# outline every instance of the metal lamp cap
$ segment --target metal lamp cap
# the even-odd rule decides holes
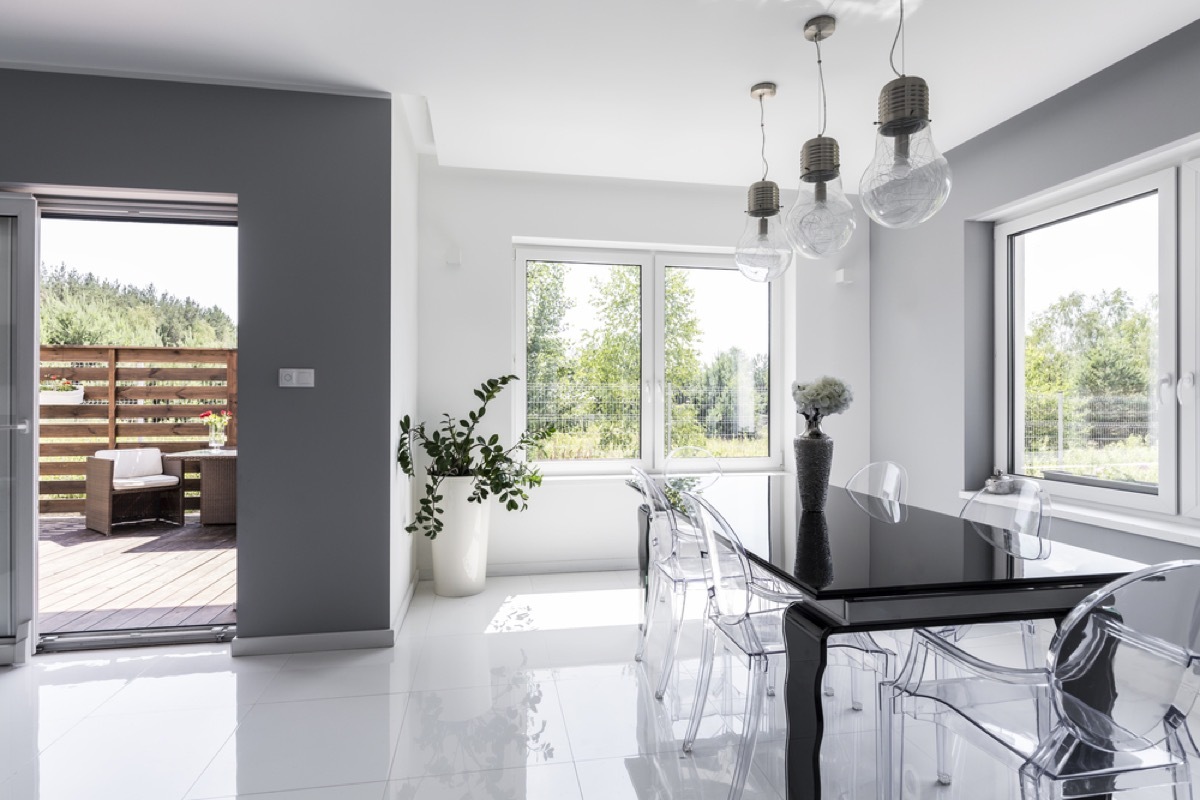
[[[895,136],[914,133],[923,129],[929,124],[929,89],[925,80],[915,76],[902,76],[887,83],[880,92],[878,106],[880,133],[886,136]]]
[[[747,214],[752,217],[768,217],[776,215],[780,210],[780,194],[778,185],[774,181],[764,180],[753,183],[748,190],[748,199]]]
[[[801,180],[810,183],[827,182],[838,178],[840,174],[840,148],[835,138],[824,136],[818,136],[806,141],[802,148],[802,157]]]

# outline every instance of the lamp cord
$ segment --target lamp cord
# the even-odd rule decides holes
[[[906,44],[902,39],[904,28],[904,5],[903,0],[899,1],[899,20],[898,25],[889,56],[889,62],[894,73],[899,77],[903,77],[906,66],[905,62],[906,58]],[[901,57],[902,55],[901,71],[897,71],[895,65],[894,58],[896,47],[899,41],[901,45]]]
[[[827,125],[827,98],[823,70],[823,64],[821,54],[820,42],[819,39],[814,42],[816,46],[819,83],[819,116],[820,126],[818,136],[824,137]]]
[[[763,96],[760,94],[758,98],[760,105],[760,112],[761,148],[761,156],[763,167],[763,174],[761,180],[765,181],[768,173],[768,161],[765,152],[766,137],[765,130],[765,110]]]

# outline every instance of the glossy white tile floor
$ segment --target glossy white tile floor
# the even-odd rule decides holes
[[[264,800],[627,800],[724,800],[740,728],[745,673],[734,659],[719,659],[704,725],[693,756],[678,748],[692,702],[699,622],[689,622],[676,675],[663,702],[652,699],[660,650],[653,643],[643,667],[632,660],[642,608],[634,572],[492,578],[484,594],[464,599],[435,598],[429,584],[421,584],[393,649],[231,659],[226,646],[194,646],[38,656],[29,667],[0,669],[0,800],[88,800],[95,798],[178,800],[257,798]],[[847,668],[834,668],[835,697],[827,698],[826,797],[874,798],[874,713],[849,710]],[[932,779],[931,732],[914,731],[906,798],[1007,798],[1017,789],[1011,778],[982,755],[959,753],[955,773],[970,776],[970,787],[937,787]],[[772,704],[744,797],[748,800],[782,800],[782,693]]]

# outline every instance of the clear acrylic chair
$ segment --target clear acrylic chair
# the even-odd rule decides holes
[[[771,655],[783,654],[783,615],[789,605],[807,599],[801,594],[780,592],[758,579],[735,531],[709,502],[689,491],[682,494],[683,507],[691,525],[703,536],[706,555],[703,564],[709,599],[705,614],[706,625],[695,697],[682,749],[690,753],[698,735],[707,699],[717,641],[721,637],[749,659],[749,680],[741,736],[730,785],[729,800],[737,800],[741,795],[753,756],[769,682],[768,673]],[[886,662],[889,653],[873,654]]]
[[[657,606],[668,598],[665,593],[669,587],[671,602],[671,623],[655,695],[660,701],[665,693],[672,673],[685,618],[688,586],[703,584],[702,543],[698,536],[689,529],[681,531],[676,507],[653,479],[638,467],[632,467],[633,479],[644,497],[649,517],[649,543],[648,585],[642,630],[634,660],[642,661],[651,632]]]
[[[1007,763],[1018,773],[1023,800],[1109,795],[1136,789],[1171,787],[1177,800],[1191,797],[1189,757],[1200,757],[1186,721],[1200,691],[1200,561],[1179,561],[1153,566],[1128,575],[1091,594],[1066,617],[1052,641],[1046,665],[1030,668],[1002,667],[974,657],[943,638],[918,631],[897,682],[881,686],[881,772],[891,777],[884,787],[884,800],[903,800],[906,718],[930,720]],[[1038,713],[1045,704],[1053,708],[1053,714]]]
[[[906,496],[908,479],[906,470],[900,464],[889,461],[880,461],[867,464],[852,476],[844,487],[853,501],[868,514],[885,522],[896,523],[902,522],[907,518]]]
[[[1049,496],[1035,480],[1009,476],[998,482],[994,488],[979,490],[964,506],[959,515],[973,531],[996,549],[1020,560],[1037,560],[1049,557],[1051,545],[1050,535],[1051,509]],[[1037,622],[1024,620],[1017,623],[1023,651],[1025,668],[1037,667],[1044,656],[1039,644]],[[935,749],[939,784],[951,784],[950,753],[953,743],[946,729],[938,727]],[[942,626],[930,632],[942,638],[960,643],[976,625]],[[984,626],[1002,631],[1011,629],[1012,623]]]

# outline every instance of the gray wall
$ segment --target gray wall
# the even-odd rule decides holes
[[[238,626],[242,637],[379,629],[389,627],[389,515],[392,492],[392,416],[389,408],[391,121],[391,101],[316,94],[5,70],[0,72],[0,182],[236,193],[239,204],[239,547]],[[284,366],[316,368],[315,390],[277,389],[277,369]]]
[[[948,511],[961,507],[958,491],[979,486],[992,467],[992,280],[991,225],[974,221],[989,211],[1200,131],[1200,23],[1193,24],[946,153],[954,172],[954,187],[948,203],[932,220],[913,230],[895,231],[871,225],[871,306],[872,458],[904,462],[912,479],[911,498],[915,504]],[[970,108],[934,108],[934,116],[970,112]]]

